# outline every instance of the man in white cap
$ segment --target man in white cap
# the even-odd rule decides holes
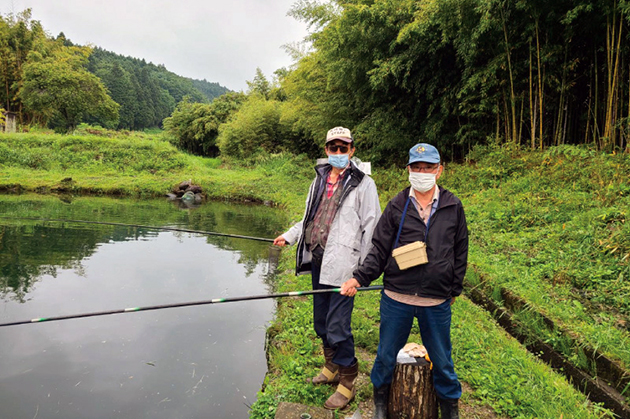
[[[379,344],[375,361],[371,374],[374,391],[375,410],[374,419],[386,419],[389,393],[398,352],[406,344],[414,319],[418,321],[423,343],[433,364],[434,385],[438,398],[442,419],[458,419],[458,401],[461,395],[461,386],[455,373],[451,352],[450,328],[451,324],[451,306],[460,294],[467,265],[468,243],[468,231],[462,203],[454,194],[436,184],[443,171],[437,149],[429,144],[421,143],[412,147],[409,152],[408,168],[410,185],[389,202],[375,230],[372,241],[373,247],[363,263],[354,273],[354,277],[343,284],[341,294],[353,297],[356,293],[356,287],[367,286],[383,273],[384,290],[381,297],[380,310],[381,315]],[[417,252],[416,265],[410,266],[396,262],[393,251],[405,245]]]
[[[310,187],[303,219],[273,241],[275,245],[298,244],[296,255],[296,274],[312,273],[312,289],[326,289],[339,288],[367,255],[371,245],[372,233],[381,213],[375,182],[360,170],[350,159],[355,151],[354,140],[349,129],[342,127],[334,127],[328,131],[324,148],[329,162],[315,166],[316,176]],[[322,341],[325,363],[319,375],[307,381],[314,384],[338,383],[336,391],[325,403],[327,409],[339,409],[345,407],[353,398],[356,392],[354,382],[358,374],[358,367],[351,328],[351,317],[354,300],[336,293],[325,293],[313,295],[313,316],[315,332]]]

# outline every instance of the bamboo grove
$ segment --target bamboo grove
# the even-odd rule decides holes
[[[406,149],[421,140],[437,144],[447,159],[463,159],[476,145],[489,143],[539,149],[566,144],[579,144],[610,152],[628,152],[630,129],[630,37],[628,7],[626,0],[560,0],[556,1],[488,0],[299,0],[288,14],[309,24],[310,34],[304,43],[286,46],[297,60],[293,67],[276,71],[272,88],[259,72],[251,83],[247,98],[227,117],[207,106],[191,121],[192,106],[183,104],[164,125],[173,136],[192,130],[187,137],[204,144],[194,147],[182,139],[180,146],[189,151],[213,149],[240,159],[263,153],[288,151],[316,156],[327,129],[341,124],[354,130],[360,157],[378,165],[398,164]],[[196,128],[214,124],[215,119],[222,121],[216,130],[206,133]]]
[[[318,109],[332,109],[332,116],[341,109],[348,109],[344,116],[367,141],[372,150],[386,152],[383,136],[387,136],[389,145],[421,138],[434,142],[460,156],[476,144],[485,142],[512,143],[539,149],[560,144],[589,144],[606,151],[628,151],[630,112],[630,40],[628,2],[615,0],[531,1],[496,0],[354,0],[326,4],[303,1],[295,5],[292,14],[317,28],[312,35],[314,51],[301,60],[285,84],[293,97],[304,100],[315,95],[307,83],[314,76],[323,77],[326,94],[320,100],[330,99],[331,104],[319,104]]]

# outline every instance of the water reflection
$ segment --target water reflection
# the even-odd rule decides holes
[[[273,303],[270,299],[246,302],[174,309],[28,325],[0,329],[0,403],[3,417],[12,418],[200,418],[245,417],[264,376],[266,364],[263,348],[265,325],[272,315]],[[269,244],[239,239],[121,227],[0,220],[0,288],[4,299],[0,309],[0,322],[48,316],[223,297],[267,293]],[[170,226],[272,238],[286,221],[270,208],[237,207],[227,204],[207,205],[191,210],[182,211],[163,201],[128,201],[85,198],[68,203],[48,198],[0,197],[0,214],[55,218],[82,219]]]

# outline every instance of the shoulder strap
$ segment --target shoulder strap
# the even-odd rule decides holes
[[[402,215],[394,246],[393,248],[396,250],[399,239],[404,221],[409,203],[410,201],[410,197],[408,197]]]

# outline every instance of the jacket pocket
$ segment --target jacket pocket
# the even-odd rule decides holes
[[[435,261],[430,261],[426,266],[426,271],[422,287],[423,291],[429,295],[446,298],[450,296],[453,279],[453,266],[451,261],[447,259],[440,259]]]

